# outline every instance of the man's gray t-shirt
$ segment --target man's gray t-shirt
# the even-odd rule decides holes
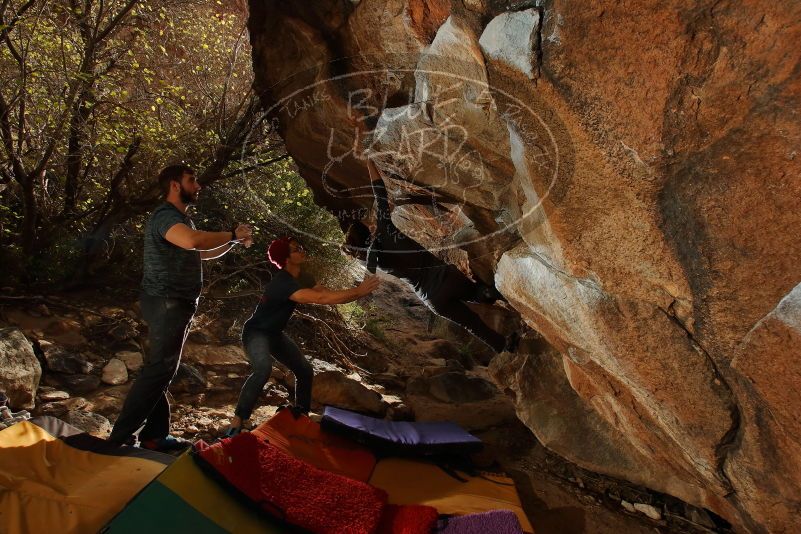
[[[144,235],[144,271],[141,290],[147,295],[182,299],[194,301],[200,296],[202,285],[202,272],[200,252],[195,250],[186,250],[167,241],[165,237],[168,230],[176,224],[182,223],[195,230],[195,227],[191,219],[182,213],[172,203],[166,202],[155,209],[146,225]]]

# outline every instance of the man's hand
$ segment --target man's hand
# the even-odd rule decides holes
[[[252,230],[250,226],[246,224],[239,224],[234,231],[237,240],[241,242],[247,246],[250,246],[246,242],[250,242],[252,245]]]
[[[367,295],[371,293],[379,287],[380,283],[378,277],[374,275],[369,275],[371,276],[366,276],[364,280],[356,287],[362,297]]]

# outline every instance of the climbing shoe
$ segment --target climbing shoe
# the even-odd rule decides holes
[[[483,285],[479,285],[475,293],[475,302],[491,304],[499,300],[505,300],[501,294],[496,288],[489,286]]]
[[[168,436],[162,438],[143,440],[140,443],[140,447],[146,449],[154,451],[163,452],[181,451],[191,447],[191,442],[187,440],[168,435]]]

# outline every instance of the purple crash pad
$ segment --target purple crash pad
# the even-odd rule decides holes
[[[389,421],[367,416],[335,407],[326,406],[321,423],[323,429],[343,435],[366,445],[378,453],[395,454],[466,454],[480,451],[483,447],[481,440],[472,435],[454,423],[450,422],[405,422]]]
[[[483,534],[487,533],[500,534],[523,534],[523,530],[514,512],[506,510],[498,510],[464,516],[456,516],[445,519],[439,521],[435,532],[439,534]]]

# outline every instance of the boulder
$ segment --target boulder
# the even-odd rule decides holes
[[[482,429],[503,424],[516,418],[513,403],[507,398],[491,383],[479,377],[467,375],[444,366],[439,373],[432,376],[421,376],[410,379],[407,385],[406,401],[417,420],[426,421],[449,420],[471,430]]]
[[[0,392],[4,392],[8,397],[10,406],[16,409],[32,409],[35,404],[35,398],[42,372],[40,364],[33,351],[33,347],[21,331],[16,328],[2,328],[0,332]]]
[[[410,410],[414,413],[416,421],[451,421],[468,430],[479,430],[509,423],[516,419],[514,404],[508,399],[502,396],[497,396],[483,401],[462,403],[458,404],[438,401],[429,395],[408,394],[406,400]]]
[[[532,8],[520,11],[503,13],[492,19],[482,33],[479,42],[481,48],[485,55],[493,59],[507,64],[530,79],[536,78],[538,74],[536,57],[538,33],[540,19],[538,11]]]
[[[103,383],[111,385],[117,385],[124,384],[128,379],[128,374],[126,366],[124,362],[116,358],[112,358],[104,367],[102,371],[102,375],[101,379]]]
[[[473,0],[462,3],[428,2],[431,8],[414,10],[409,2],[324,2],[325,17],[301,3],[267,0],[251,4],[250,22],[256,90],[316,200],[345,223],[370,211],[373,195],[358,193],[369,179],[364,162],[354,149],[353,112],[374,112],[379,126],[368,141],[387,182],[397,227],[478,279],[495,285],[530,328],[540,333],[548,347],[502,357],[496,367],[500,388],[529,428],[549,447],[579,466],[641,484],[718,513],[742,532],[791,532],[797,527],[801,474],[799,427],[797,289],[801,275],[801,228],[800,86],[795,68],[801,57],[801,5],[757,0],[745,6],[732,2],[672,4],[650,0],[610,3],[543,2],[519,4]],[[417,382],[415,413],[459,405],[462,418],[499,397],[457,405],[441,402]],[[395,202],[411,195],[429,195],[429,203]],[[331,69],[333,58],[358,58]],[[368,39],[382,27],[382,39]]]
[[[313,395],[313,400],[322,405],[330,405],[355,411],[381,415],[385,414],[386,406],[380,394],[368,388],[360,382],[343,374],[339,371],[324,371],[314,376]]]
[[[433,398],[444,403],[456,403],[473,402],[490,399],[498,394],[497,388],[492,384],[480,378],[466,375],[462,372],[455,372],[447,367],[427,378],[420,378],[409,380],[408,391],[420,394],[428,394]]]

